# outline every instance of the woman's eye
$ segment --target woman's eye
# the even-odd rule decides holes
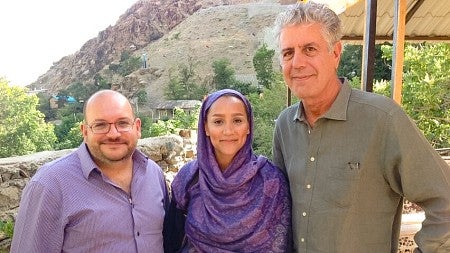
[[[221,120],[215,120],[212,122],[216,125],[219,125],[223,123],[223,121]]]

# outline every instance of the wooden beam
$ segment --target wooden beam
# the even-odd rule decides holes
[[[423,41],[440,42],[444,42],[449,43],[450,41],[450,37],[448,36],[430,36],[424,35],[422,36],[418,35],[410,36],[406,35],[405,38],[406,41],[423,42]],[[362,36],[351,35],[353,36],[343,36],[342,39],[344,41],[354,42],[358,44],[362,44],[362,41],[364,41],[364,37]],[[376,35],[375,38],[376,42],[381,43],[388,41],[391,42],[393,41],[393,36],[386,36]]]
[[[365,0],[365,12],[366,18],[364,26],[365,28],[364,34],[363,57],[361,79],[361,90],[372,92],[373,91],[373,87],[375,56],[375,41],[376,29],[377,7],[377,0]]]
[[[406,15],[405,23],[406,25],[409,21],[414,15],[424,2],[426,0],[418,0],[411,9]]]
[[[394,31],[393,38],[394,36],[393,45],[393,50],[392,69],[391,80],[392,84],[391,89],[392,98],[399,104],[401,104],[401,98],[403,70],[404,56],[405,30],[406,32],[406,0],[395,0],[394,3]]]

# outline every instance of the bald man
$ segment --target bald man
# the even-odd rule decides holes
[[[161,168],[136,148],[138,140],[141,136],[141,121],[135,115],[128,99],[120,93],[110,90],[103,90],[94,94],[87,100],[84,110],[84,120],[81,129],[84,141],[78,149],[68,155],[46,164],[38,170],[24,189],[21,200],[12,243],[11,252],[136,252],[163,252],[163,238],[162,233],[165,210],[168,202],[167,188]]]

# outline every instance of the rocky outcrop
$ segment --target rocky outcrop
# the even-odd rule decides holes
[[[164,101],[164,89],[171,78],[177,75],[181,64],[185,65],[192,64],[198,77],[198,83],[212,83],[212,62],[225,58],[229,59],[239,80],[256,82],[256,77],[252,62],[253,55],[262,44],[273,39],[268,36],[268,29],[272,26],[275,16],[283,5],[293,1],[265,0],[142,0],[137,2],[122,15],[115,24],[99,32],[98,36],[87,41],[78,51],[55,62],[51,68],[27,88],[34,89],[46,89],[50,94],[55,94],[73,84],[82,84],[86,86],[96,85],[99,77],[112,85],[112,89],[119,90],[130,98],[140,91],[146,91],[149,104],[145,107],[152,108],[152,103],[157,104]],[[135,58],[147,54],[149,67],[135,71],[127,76],[122,76],[109,69],[110,64],[119,64],[121,55],[126,50]]]
[[[107,65],[115,60],[119,59],[121,52],[132,49],[138,49],[143,47],[149,43],[160,38],[178,24],[201,7],[198,0],[191,0],[175,1],[171,0],[161,1],[147,1],[141,0],[136,3],[121,16],[115,25],[109,27],[104,30],[99,32],[98,36],[86,42],[75,54],[64,57],[53,65],[48,72],[43,75],[34,83],[30,86],[38,86],[54,91],[62,89],[74,82],[79,81],[88,83],[93,81],[94,75]]]
[[[69,85],[76,82],[81,82],[85,84],[94,84],[94,79],[100,70],[114,61],[118,61],[122,52],[129,51],[138,50],[146,46],[150,43],[158,40],[191,15],[200,9],[205,8],[223,5],[229,5],[247,3],[256,1],[246,0],[217,0],[213,1],[201,0],[140,0],[128,9],[118,20],[114,26],[109,26],[104,30],[99,32],[98,36],[87,41],[78,51],[71,55],[66,56],[54,63],[52,67],[36,81],[29,86],[31,89],[36,88],[44,88],[54,93],[59,90],[66,88]]]

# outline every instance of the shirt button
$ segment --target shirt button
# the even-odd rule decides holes
[[[311,187],[310,183],[309,185],[308,183],[306,186],[307,189],[310,189]]]
[[[140,232],[137,232],[137,236],[140,236]]]
[[[301,242],[305,242],[305,239],[303,238],[300,239]]]
[[[302,216],[306,216],[307,214],[308,213],[304,212],[303,211]]]
[[[314,157],[310,157],[310,161],[314,162],[315,160],[315,158]]]

